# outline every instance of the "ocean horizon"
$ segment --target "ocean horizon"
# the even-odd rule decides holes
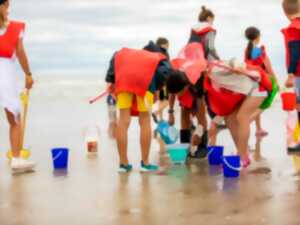
[[[37,0],[11,0],[10,18],[25,21],[27,25],[25,42],[34,74],[38,76],[51,75],[59,75],[98,76],[102,79],[105,74],[110,58],[115,51],[123,47],[141,48],[150,40],[154,40],[160,36],[166,36],[170,41],[170,53],[173,58],[186,43],[192,26],[196,23],[201,6],[204,5],[213,10],[216,16],[215,27],[218,33],[216,43],[218,52],[223,59],[235,57],[243,61],[243,52],[247,43],[243,35],[246,28],[252,25],[259,27],[262,33],[262,43],[266,45],[270,58],[279,77],[284,77],[285,70],[284,65],[284,44],[280,29],[289,24],[282,11],[280,0],[255,0],[251,1],[239,0],[205,0],[201,1],[193,0],[186,1],[176,0],[153,1],[145,0],[116,0],[112,1],[104,0],[72,0],[62,1],[54,0],[46,2]]]

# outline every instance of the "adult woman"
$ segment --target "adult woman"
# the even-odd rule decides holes
[[[23,23],[9,20],[8,16],[9,4],[9,0],[0,0],[0,104],[5,110],[10,129],[10,140],[13,157],[11,164],[12,172],[25,172],[34,168],[34,164],[21,158],[20,156],[21,144],[21,133],[20,116],[21,106],[19,98],[19,94],[15,73],[15,68],[14,63],[16,58],[18,60],[25,74],[26,74],[25,85],[27,89],[32,89],[33,81],[30,70],[27,57],[23,45],[23,39],[25,24]]]

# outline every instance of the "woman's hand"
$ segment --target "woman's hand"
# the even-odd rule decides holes
[[[29,90],[32,89],[34,82],[34,81],[31,75],[26,75],[25,82],[25,88]]]

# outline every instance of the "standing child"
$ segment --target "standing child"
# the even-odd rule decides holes
[[[12,172],[24,172],[31,171],[34,167],[34,163],[25,160],[20,157],[21,145],[21,136],[22,130],[20,122],[20,115],[21,111],[20,96],[17,85],[16,76],[15,59],[17,58],[25,74],[25,87],[28,89],[32,89],[33,81],[23,43],[23,39],[25,27],[24,23],[9,20],[8,16],[10,0],[0,0],[0,104],[5,110],[10,129],[10,141],[13,157],[11,163]]]
[[[260,42],[261,34],[259,29],[255,27],[250,27],[245,30],[245,35],[248,41],[248,43],[247,47],[245,51],[245,62],[250,65],[257,66],[261,67],[270,77],[273,81],[273,82],[278,83],[269,58],[266,53],[265,46],[259,46]],[[255,120],[256,124],[256,136],[259,137],[263,137],[268,135],[268,132],[263,129],[261,125],[261,115],[259,114],[256,118]]]
[[[129,172],[132,170],[132,166],[129,162],[127,154],[128,138],[128,130],[131,120],[132,107],[138,112],[141,135],[140,133],[140,141],[142,157],[141,164],[141,172],[152,172],[158,170],[158,165],[150,164],[149,157],[152,136],[151,125],[151,118],[149,110],[151,110],[154,98],[154,93],[159,90],[165,85],[165,81],[167,77],[171,72],[171,67],[163,54],[155,52],[156,49],[149,45],[144,48],[148,50],[139,50],[124,48],[116,53],[111,61],[110,67],[108,71],[106,79],[111,91],[115,94],[119,111],[119,116],[117,124],[117,142],[120,160],[119,172]]]
[[[284,36],[286,47],[286,58],[288,74],[288,77],[285,83],[285,87],[295,87],[297,94],[297,101],[298,121],[300,124],[300,0],[284,0],[282,4],[284,12],[287,17],[290,21],[290,25],[282,30]],[[288,153],[300,153],[300,144],[293,147],[288,147]]]

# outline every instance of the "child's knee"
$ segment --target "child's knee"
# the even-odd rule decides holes
[[[140,113],[139,118],[139,122],[140,126],[150,126],[151,122],[150,114],[147,112],[145,113]]]

